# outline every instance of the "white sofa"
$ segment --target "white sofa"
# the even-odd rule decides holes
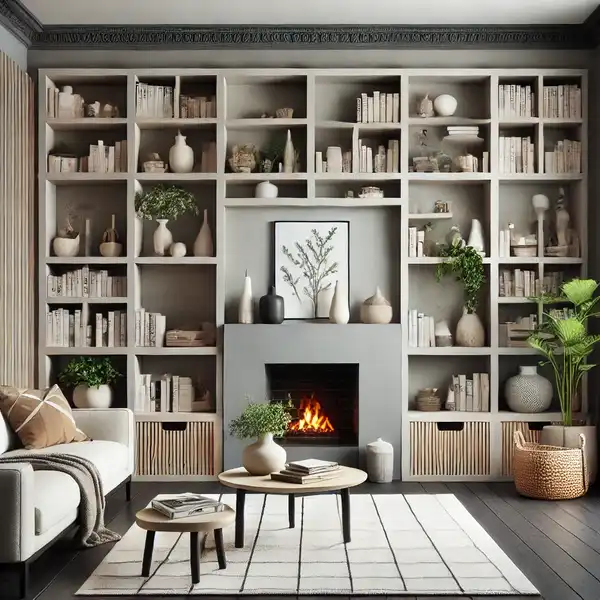
[[[80,491],[74,480],[65,473],[46,471],[34,471],[30,465],[25,463],[0,464],[0,559],[0,567],[6,567],[12,564],[19,569],[22,595],[26,592],[28,562],[76,522],[80,500]],[[127,490],[129,500],[131,477],[134,471],[135,446],[133,413],[127,409],[112,408],[108,409],[74,409],[73,414],[79,429],[85,432],[91,441],[58,445],[40,450],[31,450],[32,453],[61,453],[78,455],[87,459],[95,464],[100,474],[105,495],[125,482]],[[0,413],[0,455],[9,456],[18,446],[18,441]]]

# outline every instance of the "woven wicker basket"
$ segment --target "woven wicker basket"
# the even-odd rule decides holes
[[[552,500],[572,499],[582,496],[587,492],[589,483],[584,449],[585,445],[585,436],[580,434],[580,448],[567,448],[537,444],[532,442],[526,442],[521,431],[515,431],[514,436],[514,480],[517,491],[522,495],[533,498]]]

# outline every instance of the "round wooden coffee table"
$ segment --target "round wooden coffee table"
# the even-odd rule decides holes
[[[343,538],[345,543],[349,543],[351,539],[350,510],[350,488],[360,485],[366,480],[367,475],[364,471],[354,468],[341,466],[337,478],[305,484],[296,484],[272,480],[269,475],[263,476],[252,476],[242,467],[226,471],[218,475],[220,483],[228,487],[236,489],[236,507],[235,548],[242,548],[244,544],[244,509],[246,492],[268,494],[281,494],[288,495],[288,506],[289,528],[295,528],[295,495],[309,495],[336,492],[340,493],[341,498]]]
[[[178,519],[171,519],[151,508],[141,509],[136,515],[136,524],[141,528],[147,531],[142,566],[142,577],[148,577],[150,572],[155,535],[157,531],[168,532],[190,532],[190,558],[192,581],[195,584],[199,582],[199,533],[214,531],[216,549],[220,569],[226,569],[226,559],[223,542],[222,528],[233,522],[235,518],[235,511],[228,506],[222,511]]]

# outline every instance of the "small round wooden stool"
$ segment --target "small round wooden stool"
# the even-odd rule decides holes
[[[150,508],[143,509],[136,514],[136,524],[141,528],[147,531],[142,566],[142,577],[148,577],[150,572],[154,542],[156,532],[169,532],[190,533],[190,557],[192,584],[199,583],[199,533],[214,531],[216,549],[220,569],[226,569],[226,557],[223,542],[222,528],[232,523],[235,519],[235,511],[226,505],[224,510],[217,512],[185,518],[171,519]]]

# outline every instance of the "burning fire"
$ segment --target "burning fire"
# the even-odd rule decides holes
[[[299,418],[289,425],[289,431],[295,432],[312,433],[329,433],[334,431],[334,428],[330,421],[328,416],[323,412],[320,404],[312,395],[309,397],[303,397],[300,401],[298,412]]]

